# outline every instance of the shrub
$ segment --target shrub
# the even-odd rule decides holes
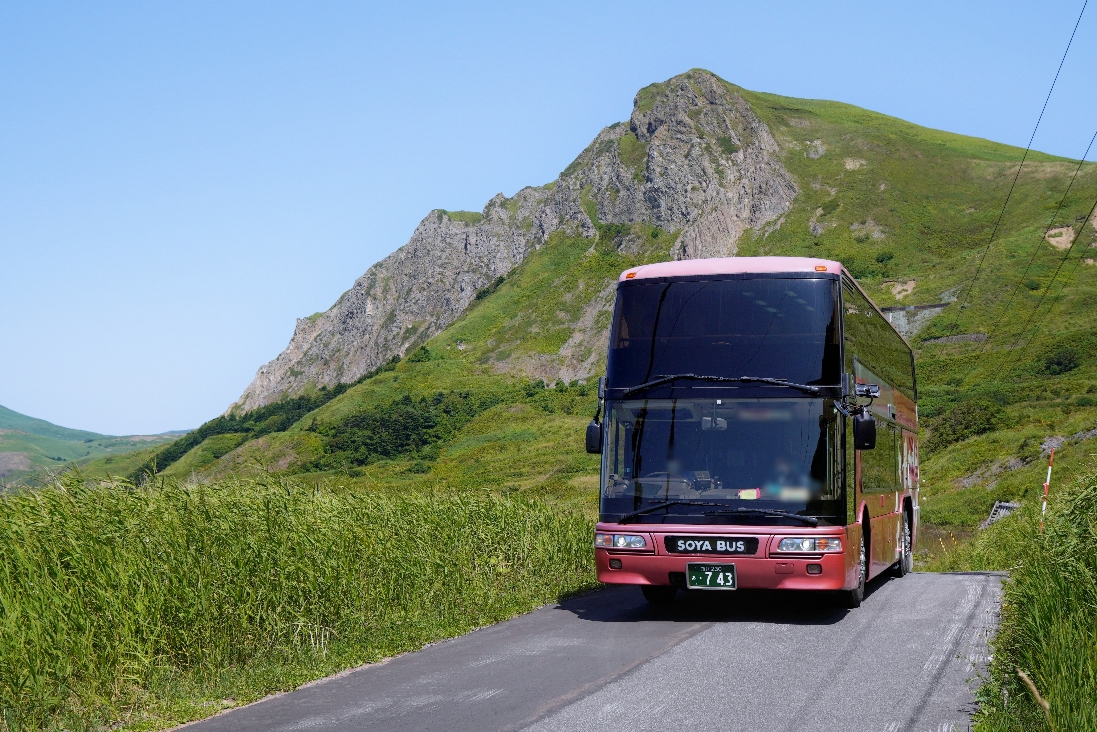
[[[407,357],[407,362],[412,363],[417,363],[426,362],[431,360],[431,353],[426,346],[421,346],[408,356]]]
[[[1015,453],[1016,457],[1026,464],[1035,461],[1040,455],[1040,440],[1030,437],[1026,437],[1020,443]]]
[[[1076,369],[1079,365],[1078,355],[1074,349],[1067,347],[1059,347],[1045,358],[1042,365],[1042,371],[1047,374],[1052,375],[1059,375],[1067,373]]]
[[[305,468],[315,470],[368,465],[379,460],[412,456],[421,458],[431,458],[424,450],[450,437],[475,416],[499,403],[502,397],[494,394],[473,394],[469,392],[439,392],[433,396],[415,399],[408,395],[348,416],[336,424],[310,427],[324,438],[324,455]]]
[[[1004,415],[1002,407],[993,400],[983,397],[962,401],[941,417],[930,421],[930,436],[926,446],[927,450],[931,452],[971,437],[989,432],[1002,426]]]
[[[484,299],[496,291],[505,281],[505,276],[500,276],[487,286],[478,290],[474,298],[475,301],[479,301]]]
[[[739,151],[739,147],[735,144],[729,136],[717,136],[717,142],[722,151],[727,155],[730,156]]]
[[[648,143],[643,143],[631,132],[627,132],[618,139],[618,156],[621,163],[634,170],[634,178],[639,182],[643,181],[642,172],[646,164],[647,159]]]

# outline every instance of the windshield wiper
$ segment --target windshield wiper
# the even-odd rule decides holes
[[[676,505],[706,506],[723,507],[727,504],[711,502],[704,502],[685,500],[674,500],[660,503],[629,513],[625,514],[618,519],[615,523],[627,523],[629,519],[633,518]]]
[[[716,514],[750,514],[771,516],[775,517],[795,519],[812,526],[816,526],[820,523],[817,518],[809,516],[805,516],[785,511],[774,509],[744,508],[732,508],[719,511],[705,512],[709,515]]]
[[[674,500],[660,503],[623,515],[615,522],[620,524],[627,523],[631,519],[663,509],[678,505],[717,507],[723,509],[719,511],[706,511],[701,515],[751,514],[793,519],[812,526],[817,526],[819,522],[817,518],[775,509],[745,508],[728,508],[722,503],[693,501],[689,500]]]
[[[703,381],[725,383],[760,383],[791,388],[815,395],[820,394],[820,389],[814,386],[792,383],[786,380],[766,377],[755,377],[751,376],[731,377],[704,375],[688,373],[671,375],[664,375],[650,381],[637,385],[625,390],[621,396],[622,398],[639,391],[672,382],[681,379],[691,379]]]

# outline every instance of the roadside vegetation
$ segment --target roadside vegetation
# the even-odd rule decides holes
[[[170,480],[151,481],[139,487],[125,481],[93,482],[71,473],[41,490],[0,498],[0,729],[97,729],[120,723],[124,729],[155,729],[203,716],[342,669],[378,660],[511,617],[594,584],[590,545],[591,515],[556,503],[417,485],[415,490],[380,490],[328,481],[311,484],[276,477],[186,485]]]
[[[1053,501],[1042,534],[1039,528],[1039,508],[1035,502],[978,535],[967,553],[967,566],[973,569],[1009,569],[1010,575],[1005,587],[1001,627],[992,643],[993,655],[989,679],[981,690],[977,730],[991,732],[1042,730],[1097,730],[1097,604],[1097,465],[1091,459],[1083,474]],[[1018,673],[1023,672],[1033,684],[1031,690]],[[1046,711],[1037,700],[1036,693],[1047,703]]]

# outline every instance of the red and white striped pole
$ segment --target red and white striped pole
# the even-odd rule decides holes
[[[1043,486],[1044,489],[1042,503],[1041,518],[1039,528],[1041,534],[1044,527],[1044,518],[1046,511],[1053,463],[1055,451],[1053,447],[1050,454],[1046,481]]]

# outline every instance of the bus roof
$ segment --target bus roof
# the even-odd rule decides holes
[[[733,257],[671,261],[643,265],[625,270],[619,277],[619,282],[672,277],[707,276],[727,274],[745,274],[818,273],[839,274],[846,271],[853,284],[908,346],[909,342],[895,327],[847,270],[838,261],[804,257],[763,256],[759,257]]]
[[[842,265],[837,261],[814,258],[800,257],[761,256],[763,257],[734,257],[684,260],[655,263],[632,268],[621,273],[618,281],[670,277],[706,276],[726,274],[763,274],[824,272],[838,274],[843,271]]]

